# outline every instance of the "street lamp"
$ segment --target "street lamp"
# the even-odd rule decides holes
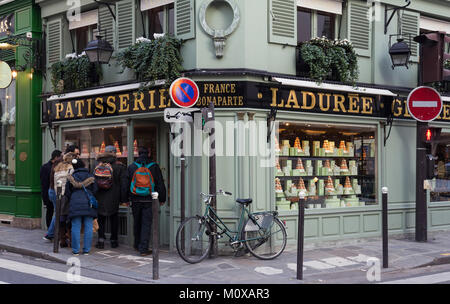
[[[101,35],[96,35],[97,40],[90,41],[87,46],[84,50],[89,59],[90,63],[108,64],[114,50],[112,46],[109,43],[109,42],[104,39],[103,40]]]
[[[411,53],[411,51],[407,43],[404,42],[403,39],[397,39],[397,42],[390,47],[389,52],[392,62],[392,69],[393,69],[397,66],[406,66],[407,69],[408,67],[408,63]]]

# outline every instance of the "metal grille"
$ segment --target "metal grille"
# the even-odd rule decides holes
[[[122,236],[126,236],[128,235],[127,222],[127,214],[125,213],[119,213],[119,235]],[[105,223],[105,233],[111,233],[111,224],[110,219],[111,218],[107,217]]]

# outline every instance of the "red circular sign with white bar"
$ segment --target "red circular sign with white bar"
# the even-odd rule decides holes
[[[410,92],[408,97],[407,104],[408,110],[412,117],[417,120],[423,122],[428,122],[433,120],[439,116],[441,112],[443,107],[443,103],[440,95],[435,89],[428,87],[419,87]]]

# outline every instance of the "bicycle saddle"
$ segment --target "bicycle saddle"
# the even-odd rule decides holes
[[[246,199],[236,199],[236,202],[242,204],[248,204],[252,203],[252,199],[250,198]]]

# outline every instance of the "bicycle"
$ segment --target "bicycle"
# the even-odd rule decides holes
[[[220,190],[215,194],[209,194],[201,193],[200,196],[206,205],[206,209],[203,216],[197,215],[185,219],[178,228],[176,236],[176,247],[179,254],[182,259],[189,263],[199,263],[207,257],[211,249],[213,242],[213,238],[218,239],[222,238],[224,234],[229,237],[229,244],[236,254],[245,247],[254,257],[265,260],[270,260],[276,258],[284,251],[287,241],[287,234],[285,226],[278,218],[278,212],[274,211],[269,211],[252,213],[247,209],[248,205],[252,203],[252,199],[237,199],[235,202],[242,205],[242,210],[237,231],[231,230],[222,220],[211,206],[211,198],[217,195],[232,196],[230,192]],[[213,224],[217,227],[216,231],[222,230],[219,232],[214,232],[213,228]],[[244,217],[247,213],[247,219],[244,224]]]

